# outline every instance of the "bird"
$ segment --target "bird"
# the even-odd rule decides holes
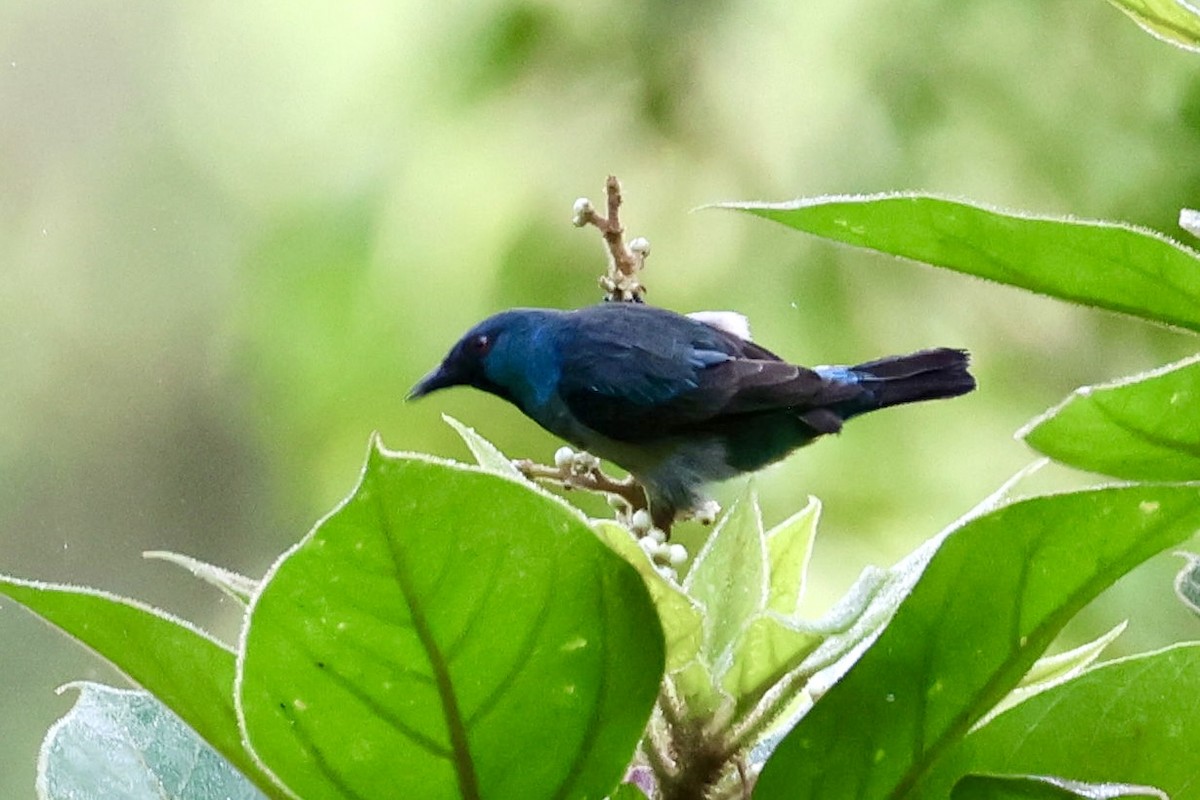
[[[806,367],[792,364],[751,340],[745,318],[731,312],[702,312],[691,316],[638,302],[606,302],[573,310],[517,307],[488,317],[463,335],[439,364],[409,391],[410,401],[452,386],[469,386],[506,400],[543,428],[576,447],[625,469],[643,488],[654,526],[669,534],[674,521],[704,505],[707,485],[762,469],[823,436],[838,433],[847,420],[885,407],[964,395],[976,387],[966,350],[942,347],[845,366]]]

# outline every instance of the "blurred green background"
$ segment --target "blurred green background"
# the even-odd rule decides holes
[[[557,443],[500,401],[461,389],[406,406],[403,393],[477,319],[511,305],[577,306],[595,301],[603,257],[598,235],[570,227],[571,203],[582,194],[599,201],[609,171],[624,181],[629,233],[650,238],[649,301],[678,310],[735,308],[749,315],[761,342],[802,363],[852,362],[938,344],[971,348],[982,388],[969,398],[872,415],[758,478],[768,523],[818,495],[826,504],[809,606],[819,613],[867,563],[887,564],[964,512],[1034,457],[1011,433],[1076,387],[1156,366],[1196,350],[1194,338],[921,267],[832,246],[732,212],[688,210],[715,201],[920,188],[1038,212],[1124,219],[1172,232],[1179,206],[1200,203],[1200,59],[1153,40],[1101,0],[833,0],[740,2],[206,3],[4,0],[0,37],[0,572],[84,584],[138,596],[232,637],[237,610],[175,567],[141,560],[144,549],[173,549],[257,576],[353,486],[372,430],[391,447],[466,458],[466,450],[438,415],[452,413],[515,456],[549,459]],[[116,679],[106,667],[8,601],[0,605],[0,798],[31,797],[37,742],[70,701],[53,690],[72,678]],[[1115,588],[1070,630],[1076,639],[1133,618],[1119,651],[1149,648],[1200,630],[1170,597],[1174,561],[1164,555]],[[1097,480],[1049,467],[1030,488],[1062,488]]]

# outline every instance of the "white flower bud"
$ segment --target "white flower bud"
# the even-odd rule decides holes
[[[650,252],[650,242],[644,237],[637,237],[629,242],[629,249],[634,253],[644,258],[648,256]]]
[[[638,544],[649,557],[653,559],[657,551],[658,543],[647,537],[638,539]]]
[[[600,462],[598,458],[586,452],[581,452],[574,453],[571,463],[571,468],[574,473],[578,475],[584,475],[600,468]]]
[[[575,453],[571,448],[564,446],[556,450],[554,456],[554,462],[557,467],[564,469],[572,465],[575,458]]]
[[[686,549],[682,544],[677,543],[673,543],[667,546],[667,560],[672,567],[678,567],[687,561],[688,557],[688,553]]]
[[[660,544],[665,543],[667,538],[665,532],[657,528],[651,528],[647,535]]]
[[[587,224],[587,220],[594,212],[594,208],[590,200],[584,196],[576,200],[573,207],[573,215],[572,222],[577,227],[581,227]]]
[[[665,565],[657,565],[656,568],[657,572],[665,579],[672,582],[676,582],[677,578],[677,573],[671,566]]]
[[[653,522],[650,515],[645,509],[639,509],[632,514],[631,523],[631,527],[636,533],[643,534],[651,530]]]
[[[711,525],[715,520],[720,511],[720,506],[715,500],[707,500],[697,507],[693,512],[693,519],[703,525]]]

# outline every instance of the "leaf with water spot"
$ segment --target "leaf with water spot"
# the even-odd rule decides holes
[[[620,781],[654,704],[664,665],[663,633],[644,583],[635,570],[600,541],[577,512],[544,491],[472,467],[392,454],[373,447],[357,490],[270,571],[250,610],[239,667],[240,711],[252,749],[289,787],[304,797],[343,798],[403,797],[452,798],[602,797]]]
[[[1025,675],[1067,621],[1088,602],[1140,562],[1190,537],[1200,526],[1200,487],[1144,485],[1108,488],[1022,500],[971,520],[946,537],[912,590],[872,646],[789,733],[764,768],[756,789],[755,800],[782,798],[905,798],[923,796],[918,784]],[[980,730],[984,730],[1059,689],[1051,689],[1019,705]],[[853,776],[853,780],[831,781],[829,775]]]
[[[744,211],[807,233],[1022,288],[1061,299],[1200,331],[1200,254],[1157,232],[1122,223],[1039,216],[987,207],[982,204],[917,193],[807,198],[785,203],[730,203],[719,206]]]
[[[920,789],[920,797],[945,797],[965,774],[1062,775],[1085,781],[1153,787],[1178,800],[1198,797],[1196,755],[1200,750],[1200,643],[1187,643],[1102,664],[1015,706],[973,732],[947,753]]]
[[[1080,469],[1131,480],[1160,481],[1200,480],[1200,356],[1195,356],[1154,371],[1104,385],[1084,387],[1075,391],[1068,399],[1028,425],[1018,433],[1028,444],[1051,458]]]

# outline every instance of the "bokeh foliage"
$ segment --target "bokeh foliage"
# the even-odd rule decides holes
[[[461,6],[381,2],[342,6],[102,4],[10,0],[0,32],[0,265],[0,555],[4,572],[97,584],[185,611],[205,592],[170,567],[120,568],[142,549],[172,548],[255,574],[351,486],[367,433],[378,428],[393,447],[466,456],[438,413],[450,411],[514,455],[547,458],[555,443],[498,401],[459,392],[431,405],[404,407],[401,396],[469,323],[503,306],[591,303],[601,258],[598,242],[569,226],[570,202],[614,171],[626,182],[626,221],[655,245],[646,277],[652,302],[682,310],[732,306],[750,315],[757,335],[784,356],[812,363],[853,361],[934,344],[970,347],[983,388],[968,399],[866,418],[758,481],[770,525],[814,495],[824,500],[824,531],[809,597],[819,608],[867,561],[886,564],[966,509],[1032,456],[1011,433],[1075,388],[1158,366],[1194,352],[1194,342],[1165,330],[992,287],[801,238],[734,215],[686,210],[714,201],[918,188],[1041,212],[1122,219],[1168,231],[1199,188],[1200,108],[1194,56],[1152,41],[1106,4],[1045,0],[959,0],[572,4],[492,2]],[[6,604],[0,617],[3,657],[1,796],[27,796],[37,739],[67,703],[50,693],[62,681],[100,675],[73,648]],[[1090,615],[1093,636],[1128,615],[1139,621],[1118,643],[1132,650],[1172,640],[1195,624],[1165,590],[1176,565],[1163,559],[1112,591]]]

